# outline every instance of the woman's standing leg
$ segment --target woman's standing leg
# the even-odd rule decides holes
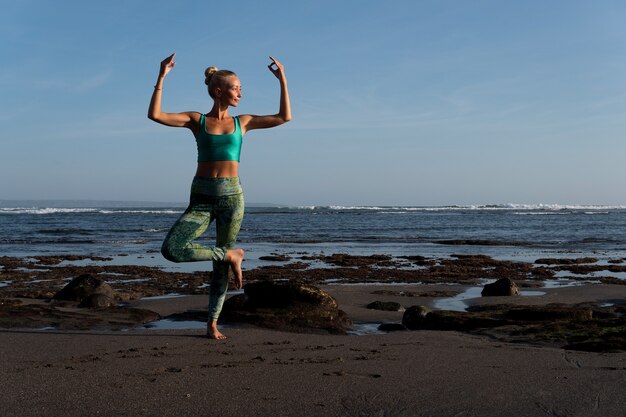
[[[216,246],[228,249],[234,248],[244,215],[244,200],[243,193],[221,197],[219,202],[214,210],[216,225]],[[209,312],[208,335],[213,338],[219,339],[226,338],[217,330],[217,320],[221,311],[225,298],[228,286],[228,273],[231,266],[228,262],[215,260],[213,263],[213,268],[211,279],[208,308]],[[241,287],[241,282],[236,282],[237,286]],[[243,257],[243,250],[241,250],[241,257]],[[241,279],[235,276],[236,280]]]

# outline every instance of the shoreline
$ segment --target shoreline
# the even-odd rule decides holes
[[[492,329],[488,331],[422,330],[353,335],[294,333],[239,324],[226,324],[223,329],[228,338],[224,341],[207,340],[204,327],[192,329],[70,330],[0,329],[3,353],[0,359],[0,379],[4,395],[0,402],[6,416],[65,415],[204,415],[218,403],[220,415],[240,416],[408,416],[453,415],[476,416],[503,416],[584,415],[621,416],[626,406],[623,382],[626,378],[626,350],[609,353],[565,349],[549,341],[530,343]],[[398,302],[405,307],[421,304],[435,308],[438,300],[452,299],[477,286],[495,270],[499,275],[516,277],[521,290],[546,292],[542,296],[484,297],[463,300],[471,311],[505,304],[510,309],[559,304],[574,305],[626,304],[626,285],[611,278],[604,283],[544,288],[543,283],[565,268],[587,268],[595,263],[531,264],[498,260],[478,255],[448,259],[343,255],[288,260],[286,263],[245,272],[249,280],[302,278],[332,294],[341,309],[356,323],[401,322],[403,311],[368,310],[367,304],[375,300]],[[12,281],[0,289],[0,302],[18,290],[35,298],[21,298],[27,303],[46,305],[46,285],[59,289],[72,277],[87,272],[111,281],[117,292],[130,296],[123,305],[157,312],[160,317],[206,311],[206,273],[174,273],[136,265],[117,266],[79,257],[41,258],[37,263],[17,258],[1,258],[0,281]],[[574,285],[589,278],[567,271]],[[325,283],[330,273],[341,278],[343,283]],[[411,263],[414,267],[400,270],[398,263]],[[177,297],[163,296],[175,292],[183,294]],[[308,262],[324,268],[302,266]],[[142,297],[152,293],[156,298]]]
[[[454,323],[440,324],[444,330],[454,329],[476,333],[477,329],[467,326],[466,318],[508,320],[508,310],[523,308],[544,309],[530,314],[551,317],[555,315],[554,308],[565,309],[577,318],[581,311],[588,311],[589,316],[612,318],[596,325],[611,325],[614,333],[620,331],[619,319],[624,316],[626,301],[626,273],[625,258],[603,263],[597,258],[540,258],[533,263],[499,260],[483,255],[452,255],[446,258],[428,258],[421,256],[396,256],[379,254],[363,256],[345,254],[311,255],[302,253],[296,257],[276,254],[264,257],[268,265],[245,271],[244,283],[294,281],[316,286],[329,293],[355,324],[351,331],[355,333],[378,333],[373,324],[403,323],[403,312],[410,307],[420,305],[430,310],[446,312]],[[75,255],[58,255],[23,258],[0,257],[0,328],[44,328],[64,330],[112,329],[130,331],[137,327],[180,328],[185,320],[190,328],[197,328],[195,321],[202,321],[208,290],[208,275],[205,271],[185,272],[170,272],[158,267],[135,265],[110,265],[110,258]],[[49,302],[57,291],[78,276],[91,277],[108,285],[115,310],[106,310],[108,315],[70,303]],[[498,279],[506,279],[517,285],[520,295],[515,297],[481,297],[481,290]],[[366,306],[373,302],[394,303],[398,308],[393,312],[371,309]],[[555,339],[549,334],[543,335],[551,341],[539,343],[552,346],[573,339],[566,334]],[[526,330],[533,327],[533,322],[520,323],[516,318],[511,324]],[[540,338],[527,336],[527,342],[535,345]],[[228,297],[244,293],[231,287]],[[592,340],[602,333],[595,329],[588,337]],[[203,300],[198,306],[190,307],[197,299]],[[569,328],[572,333],[581,329]]]

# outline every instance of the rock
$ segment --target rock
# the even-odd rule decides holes
[[[290,331],[324,332],[344,334],[352,325],[351,321],[344,312],[340,310],[334,298],[327,293],[316,287],[296,281],[263,281],[250,283],[244,286],[244,294],[231,297],[225,302],[221,317],[224,321],[245,322],[260,326]]]
[[[92,294],[82,300],[78,307],[83,308],[109,307],[115,305],[114,300],[106,295],[95,293],[97,294]]]
[[[0,298],[0,306],[14,306],[21,305],[22,303],[22,301],[18,299],[6,298],[2,297],[4,298]]]
[[[375,301],[370,303],[365,307],[368,309],[378,310],[385,311],[404,311],[404,307],[400,303],[387,301]]]
[[[472,239],[467,240],[442,240],[434,241],[434,243],[446,245],[466,245],[489,246],[529,246],[529,243],[525,242],[507,241],[488,240]]]
[[[535,260],[535,264],[544,264],[548,265],[552,264],[561,265],[590,264],[597,263],[599,258],[587,257],[582,258],[543,258]]]
[[[117,330],[126,329],[160,319],[159,314],[149,310],[126,307],[113,307],[86,309],[68,308],[58,308],[54,305],[36,304],[27,304],[14,306],[0,306],[0,328],[26,328],[39,329],[49,327],[61,330]]]
[[[519,296],[520,294],[519,289],[513,280],[509,278],[502,278],[491,284],[485,285],[481,293],[482,297],[493,296]]]
[[[295,281],[262,281],[248,284],[244,287],[244,292],[248,299],[248,304],[258,307],[279,308],[290,306],[298,302],[327,307],[335,310],[338,306],[334,298],[324,291],[314,286]]]
[[[585,321],[593,319],[593,309],[579,306],[568,306],[556,304],[551,304],[544,306],[535,306],[523,307],[517,306],[509,309],[505,314],[506,318],[513,320],[528,322],[529,321],[557,321],[561,320],[572,321]]]
[[[420,329],[426,317],[430,313],[430,309],[424,306],[416,305],[408,308],[404,313],[402,320],[402,324],[407,328],[411,330],[415,330]]]
[[[259,260],[269,261],[280,262],[285,262],[291,260],[291,257],[286,255],[266,255],[268,256],[263,256],[259,257]]]
[[[493,316],[488,313],[476,312],[467,312],[442,310],[432,312],[427,315],[421,325],[421,329],[437,330],[472,331],[478,329],[486,329],[505,325],[508,321]]]
[[[392,331],[403,331],[408,330],[406,326],[404,324],[400,323],[384,323],[378,326],[378,330],[383,331],[391,332]]]
[[[114,292],[110,285],[99,278],[89,274],[85,274],[75,278],[62,289],[54,295],[53,299],[57,300],[74,301],[81,302],[91,295],[100,294],[108,297],[113,300],[114,296]]]
[[[142,298],[143,294],[140,292],[133,291],[125,292],[121,292],[117,291],[115,295],[116,295],[116,299],[117,299],[123,302],[127,302],[133,300],[139,300]]]

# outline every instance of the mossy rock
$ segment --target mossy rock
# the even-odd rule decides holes
[[[416,330],[422,328],[427,316],[431,313],[431,310],[427,307],[420,305],[408,307],[404,313],[402,320],[402,324],[407,328],[411,330]]]
[[[365,307],[368,309],[378,310],[385,311],[394,311],[396,312],[405,310],[403,306],[400,303],[388,301],[375,301],[370,303]]]
[[[335,299],[327,293],[317,287],[296,281],[263,281],[246,284],[244,288],[244,294],[236,295],[226,300],[221,318],[228,322],[243,322],[264,327],[296,332],[345,334],[353,324],[348,316],[339,308]]]

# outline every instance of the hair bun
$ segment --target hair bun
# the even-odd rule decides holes
[[[205,71],[205,84],[208,86],[213,75],[215,73],[218,71],[218,68],[214,66],[210,66],[212,67],[208,67]]]

